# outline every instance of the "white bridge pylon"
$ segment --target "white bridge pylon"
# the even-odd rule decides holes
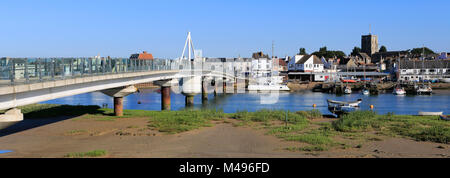
[[[184,59],[186,58],[185,53],[186,48],[188,45],[188,57],[187,59],[191,61],[193,61],[193,59],[191,57],[191,51],[194,55],[194,60],[196,56],[195,55],[194,48],[191,36],[191,32],[188,32],[188,34],[183,50],[182,54],[180,59]]]

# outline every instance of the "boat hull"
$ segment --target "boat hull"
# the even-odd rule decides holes
[[[247,89],[250,91],[290,91],[290,89],[285,85],[249,85]]]
[[[422,111],[417,114],[420,116],[439,116],[443,114],[443,112],[422,112]]]

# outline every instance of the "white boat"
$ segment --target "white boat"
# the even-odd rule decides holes
[[[443,115],[443,112],[425,112],[421,111],[417,114],[420,116],[438,116]]]
[[[283,85],[280,84],[276,85],[248,85],[248,90],[251,91],[278,91],[276,90],[281,91],[287,91],[291,90],[286,86],[288,85]]]
[[[330,104],[343,105],[347,105],[353,107],[359,107],[359,105],[362,101],[362,99],[358,99],[357,101],[349,102],[341,101],[337,101],[328,99],[327,102],[330,106]]]
[[[330,100],[328,98],[327,102],[329,111],[339,116],[343,114],[358,110],[359,109],[359,105],[362,101],[362,99],[358,99],[357,101],[349,102],[338,101]]]
[[[432,88],[429,86],[425,85],[421,85],[419,86],[415,85],[415,87],[416,93],[420,95],[425,94],[425,95],[428,94],[432,94]]]
[[[348,86],[346,86],[344,90],[344,93],[347,94],[351,94],[352,92],[351,88]]]
[[[394,89],[393,94],[396,95],[405,95],[406,93],[406,91],[402,88],[398,87]]]
[[[289,91],[290,89],[284,84],[282,84],[282,76],[274,76],[270,77],[264,77],[256,79],[256,82],[248,85],[247,90],[252,91]]]
[[[370,93],[368,89],[363,89],[363,92],[362,90],[363,95],[369,95]]]

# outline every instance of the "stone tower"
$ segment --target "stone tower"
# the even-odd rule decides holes
[[[363,52],[369,55],[370,56],[375,53],[379,51],[378,44],[378,37],[375,35],[370,34],[368,35],[362,35],[361,42],[361,52]]]

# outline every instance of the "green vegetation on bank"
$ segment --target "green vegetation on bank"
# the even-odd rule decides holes
[[[191,130],[200,128],[201,127],[209,127],[213,125],[209,121],[215,120],[219,120],[223,119],[225,115],[223,111],[207,110],[184,110],[182,111],[151,111],[151,118],[149,122],[149,127],[156,129],[161,132],[173,133],[177,133]]]
[[[107,153],[107,151],[103,150],[92,150],[94,151],[82,152],[70,153],[65,155],[64,157],[69,158],[76,158],[93,157],[98,157],[105,156]]]
[[[410,137],[420,141],[429,141],[441,143],[449,143],[450,137],[450,122],[439,119],[439,116],[419,116],[397,115],[391,113],[384,115],[378,115],[370,111],[356,111],[343,116],[343,117],[333,123],[333,128],[338,131],[345,132],[353,132],[376,131],[388,135],[397,135]]]
[[[143,118],[148,119],[148,124],[146,128],[172,134],[212,126],[215,120],[227,123],[231,123],[236,126],[252,127],[258,129],[263,129],[267,135],[272,135],[287,141],[295,141],[305,145],[301,147],[286,148],[287,150],[296,151],[325,151],[337,147],[346,149],[350,146],[354,148],[362,148],[365,141],[378,141],[383,139],[383,137],[405,137],[414,139],[418,141],[427,141],[448,144],[450,139],[450,122],[442,120],[437,116],[424,116],[396,115],[392,113],[381,115],[371,111],[358,111],[347,114],[338,119],[331,121],[327,119],[322,119],[322,113],[318,110],[301,111],[293,112],[282,110],[276,110],[264,109],[253,112],[241,111],[235,113],[227,114],[220,110],[191,110],[167,111],[124,110],[124,116],[119,117],[113,116],[113,109],[107,109],[96,106],[78,106],[43,104],[38,104],[21,107],[26,119],[33,118],[48,118],[62,116],[80,116],[72,120],[77,121],[82,120],[109,121],[113,122],[125,118]],[[71,130],[65,134],[74,135],[84,132],[83,130]]]

